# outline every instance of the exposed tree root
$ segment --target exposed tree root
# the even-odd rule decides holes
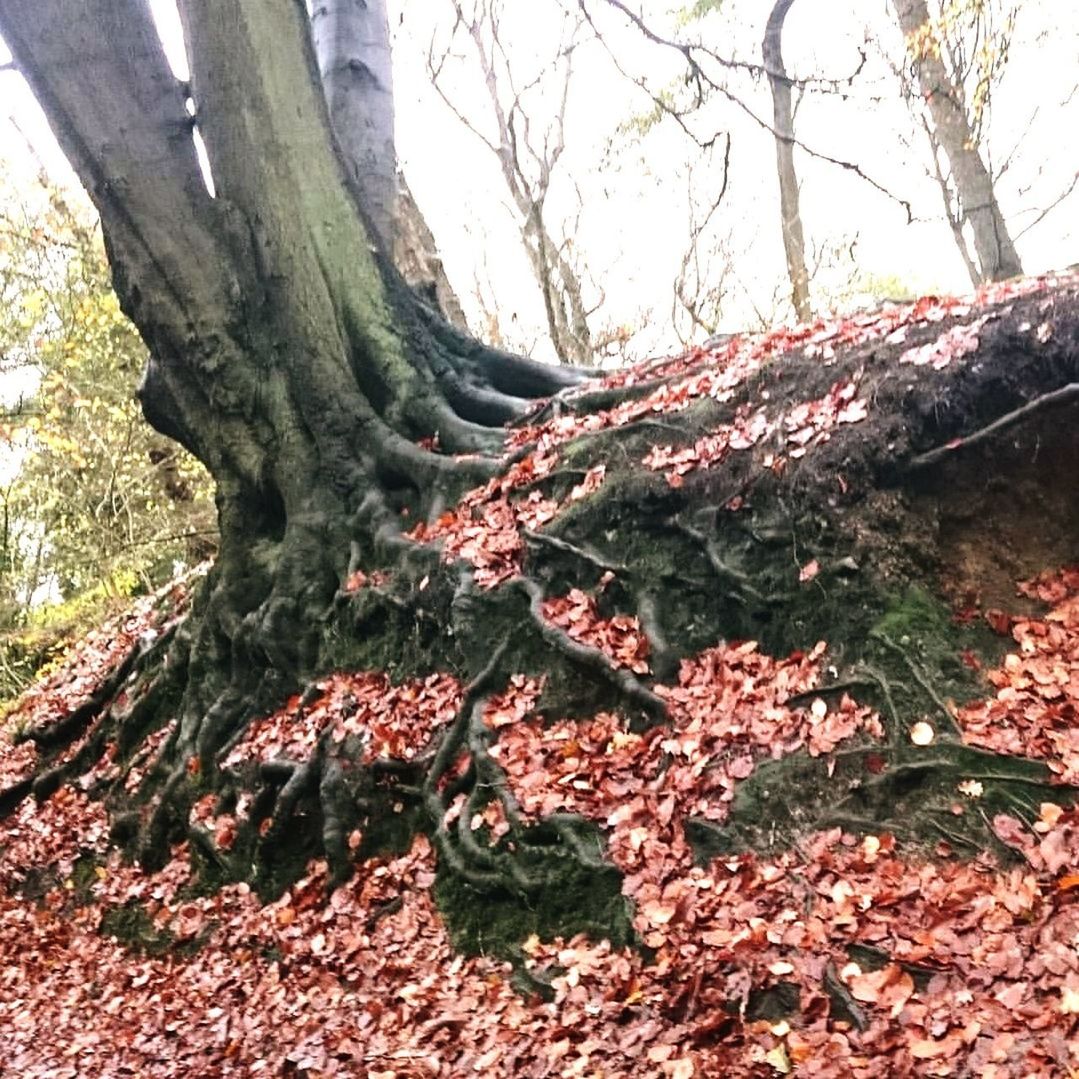
[[[667,714],[666,703],[648,688],[628,669],[616,666],[601,650],[575,640],[544,617],[543,611],[544,593],[542,587],[533,579],[521,577],[512,582],[529,598],[529,607],[532,618],[543,639],[569,660],[596,673],[615,689],[638,713],[631,718],[631,728],[640,729],[665,721]]]
[[[954,716],[935,689],[927,673],[911,656],[907,650],[894,641],[883,631],[872,631],[869,637],[880,642],[903,662],[909,671],[911,676],[928,699],[943,722],[946,730],[952,737],[959,737],[961,733]]]
[[[994,754],[949,740],[923,749],[906,745],[872,746],[836,752],[826,758],[813,758],[801,753],[778,760],[761,762],[737,791],[728,820],[721,825],[694,817],[686,822],[686,832],[702,860],[751,847],[768,850],[788,845],[801,833],[838,826],[855,834],[893,834],[912,845],[926,844],[934,833],[945,838],[953,849],[1001,849],[1001,841],[992,827],[992,817],[1004,813],[1029,825],[1038,819],[1041,802],[1071,805],[1079,798],[1079,788],[1060,785],[1042,762]],[[1006,861],[1014,860],[1015,852],[1005,847]]]
[[[550,548],[561,553],[567,554],[580,561],[595,567],[600,570],[623,574],[628,574],[630,570],[625,566],[609,560],[603,556],[551,534],[526,528],[520,531],[526,542],[533,546]]]
[[[1079,399],[1079,383],[1070,383],[1053,391],[1041,395],[1021,406],[1001,416],[989,424],[968,435],[955,438],[944,445],[911,458],[907,466],[909,470],[914,471],[931,467],[949,458],[958,451],[975,446],[1025,420],[1043,410],[1063,405]]]
[[[506,648],[505,642],[494,653],[484,668],[467,687],[457,716],[442,740],[423,781],[422,798],[433,829],[432,837],[439,854],[459,877],[481,892],[506,891],[522,895],[534,893],[543,887],[543,879],[527,871],[506,843],[494,848],[483,843],[472,826],[473,817],[490,801],[500,801],[510,826],[511,843],[524,841],[524,822],[501,769],[489,754],[489,733],[483,719],[486,698],[499,675]],[[460,809],[453,827],[445,819],[453,801],[462,794],[456,784],[446,784],[461,752],[468,752],[470,780],[464,806]]]

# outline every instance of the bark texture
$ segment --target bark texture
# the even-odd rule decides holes
[[[795,0],[777,0],[770,12],[762,45],[763,64],[767,72],[773,101],[773,128],[775,140],[782,232],[793,306],[799,321],[808,321],[812,314],[809,290],[809,279],[805,258],[805,242],[800,210],[800,191],[794,161],[794,142],[792,86],[784,65],[782,50],[782,36],[784,21]]]
[[[387,250],[392,250],[397,192],[397,167],[395,145],[392,57],[386,0],[317,0],[310,15],[314,45],[332,123],[358,187],[373,228]]]
[[[386,251],[390,253],[406,281],[454,325],[467,332],[467,324],[458,299],[446,275],[434,237],[397,167],[391,37],[385,0],[328,0],[315,4],[311,16],[313,42],[334,131],[357,188],[370,225]]]
[[[194,0],[181,5],[199,124],[209,150],[217,198],[210,199],[200,176],[181,87],[170,74],[144,3],[90,3],[81,21],[66,20],[58,2],[6,4],[2,30],[101,215],[118,295],[152,351],[140,394],[148,420],[203,459],[217,482],[222,547],[201,618],[181,646],[188,678],[173,748],[177,762],[194,754],[207,765],[254,700],[308,671],[317,660],[319,622],[357,546],[367,552],[394,539],[402,512],[424,517],[460,489],[494,474],[503,439],[498,426],[524,413],[532,399],[573,383],[577,376],[484,349],[417,302],[369,235],[362,191],[334,143],[304,10],[290,0],[218,2]],[[148,847],[157,842],[157,825],[151,824]]]
[[[959,217],[971,230],[981,281],[1002,280],[1022,273],[1022,265],[997,201],[992,177],[981,155],[969,121],[962,87],[951,78],[938,50],[923,35],[931,20],[926,0],[894,0],[900,27],[911,45],[910,56],[919,87],[932,119],[931,142],[942,149],[947,157],[959,204]]]

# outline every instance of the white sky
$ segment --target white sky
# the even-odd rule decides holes
[[[644,327],[630,346],[634,357],[677,347],[671,324],[672,283],[687,240],[690,172],[700,200],[717,189],[719,172],[668,122],[640,142],[611,136],[619,123],[648,110],[649,102],[620,75],[594,41],[578,51],[568,110],[567,148],[548,208],[553,219],[576,209],[571,176],[580,188],[584,209],[570,227],[574,252],[590,269],[592,300],[604,299],[594,321]],[[803,100],[796,119],[798,138],[823,153],[850,160],[913,206],[916,221],[908,225],[905,210],[851,174],[798,153],[803,216],[810,245],[855,243],[857,267],[863,274],[917,291],[966,290],[968,281],[941,212],[940,193],[927,176],[928,154],[876,49],[849,99],[810,93]],[[504,333],[521,348],[539,340],[536,355],[543,355],[541,307],[518,241],[505,190],[491,154],[447,109],[428,84],[424,68],[427,42],[445,26],[446,0],[397,0],[395,58],[399,155],[411,187],[437,238],[450,276],[471,315],[478,315],[477,290],[496,307]],[[1009,68],[994,100],[988,148],[1000,162],[1018,141],[1021,148],[998,187],[1014,235],[1063,190],[1079,170],[1079,94],[1079,9],[1046,0],[1025,0]],[[726,273],[730,297],[724,309],[724,329],[738,329],[773,311],[783,272],[772,137],[732,106],[715,105],[709,130],[728,130],[732,138],[730,189],[713,223],[730,253],[705,259],[713,278]],[[802,0],[792,8],[784,33],[785,61],[791,75],[844,75],[854,68],[867,30],[893,56],[902,45],[884,0],[858,5]],[[67,172],[40,113],[17,73],[0,73],[0,155],[17,175],[28,167],[22,130],[55,176]],[[502,35],[515,68],[525,72],[544,62],[558,31],[549,0],[507,0]],[[1079,261],[1079,192],[1017,242],[1026,268],[1032,273]],[[728,55],[756,62],[768,5],[760,0],[729,0],[699,28]],[[604,32],[626,67],[647,75],[658,90],[680,70],[594,1]],[[483,94],[461,65],[451,73],[450,89],[463,111],[483,122]],[[178,65],[182,51],[171,0],[150,0],[166,29],[163,38]],[[767,88],[742,77],[735,84],[744,102],[760,116],[771,115]],[[649,20],[663,27],[668,4],[654,1],[642,4]],[[850,267],[840,267],[820,278],[836,287]]]

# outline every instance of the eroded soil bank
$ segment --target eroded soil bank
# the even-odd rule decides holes
[[[749,338],[642,367],[557,399],[509,436],[501,475],[423,525],[405,518],[393,545],[361,544],[322,625],[320,654],[307,680],[251,705],[219,752],[175,760],[186,641],[209,583],[178,586],[94,637],[11,711],[0,755],[0,947],[0,1048],[23,1074],[52,1074],[557,1075],[1068,1075],[1079,1066],[1074,787],[1079,781],[1079,558],[1073,481],[1079,448],[1079,288],[1073,278],[1006,283],[969,302],[933,298],[847,320]]]

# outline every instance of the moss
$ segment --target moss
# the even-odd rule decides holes
[[[260,900],[265,903],[274,901],[306,873],[309,862],[324,855],[321,840],[322,821],[320,813],[299,811],[279,835],[276,842],[269,846],[263,844],[260,849],[260,859],[254,885]]]
[[[101,869],[102,863],[100,858],[90,853],[83,853],[74,862],[70,876],[73,900],[78,905],[85,905],[92,900],[91,889],[98,880]]]
[[[904,594],[893,599],[883,615],[874,626],[874,632],[885,634],[901,644],[908,644],[912,639],[943,636],[946,631],[947,618],[943,606],[920,588],[911,588]]]
[[[103,912],[99,928],[100,935],[114,938],[128,948],[138,953],[156,957],[167,954],[176,945],[176,938],[168,930],[158,929],[150,915],[142,905],[133,900],[123,905],[108,908]]]
[[[870,745],[841,750],[827,757],[814,758],[803,752],[759,763],[752,774],[737,787],[728,820],[722,825],[693,817],[686,822],[686,835],[701,863],[749,849],[767,852],[788,847],[799,834],[836,826],[857,834],[894,834],[899,841],[927,852],[940,851],[942,840],[955,854],[995,848],[1006,860],[1011,854],[1000,846],[988,823],[1002,812],[1030,822],[1036,819],[1041,801],[1071,806],[1079,794],[1077,789],[1056,784],[1044,763],[1017,757],[1005,757],[950,741],[941,741],[929,747]],[[979,782],[983,792],[974,800],[962,796],[958,786],[969,779]]]
[[[633,942],[630,905],[622,894],[620,873],[613,865],[587,866],[557,845],[522,845],[516,855],[527,872],[544,880],[543,889],[527,897],[505,891],[481,892],[443,866],[437,877],[434,895],[455,947],[469,955],[483,954],[516,961],[521,955],[520,945],[532,935],[544,940],[584,933],[595,939],[609,939],[616,948]],[[583,837],[586,828],[600,841],[593,824],[582,821],[579,833]]]
[[[980,620],[968,625],[957,623],[948,607],[921,587],[912,586],[901,594],[889,597],[885,609],[869,630],[870,650],[875,662],[888,673],[906,702],[897,702],[904,719],[913,720],[939,707],[923,683],[927,683],[940,701],[962,701],[984,695],[986,684],[978,669],[994,665],[1005,648],[1006,640],[994,634]],[[964,663],[964,655],[976,662]]]
[[[391,789],[388,801],[368,815],[364,822],[362,844],[357,852],[357,859],[361,862],[378,856],[397,857],[406,854],[412,845],[414,837],[429,830],[429,821],[422,807],[416,802],[410,803],[403,798],[395,798]]]

